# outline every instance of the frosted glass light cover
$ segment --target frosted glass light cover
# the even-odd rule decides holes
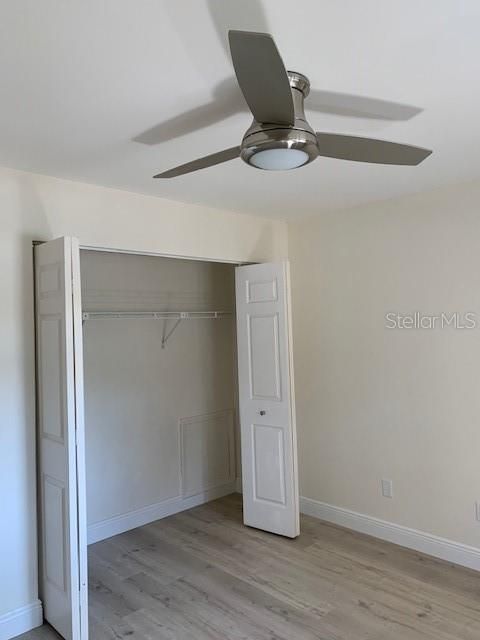
[[[296,168],[306,163],[310,157],[304,150],[289,148],[278,148],[260,151],[251,156],[249,160],[252,165],[258,168],[268,170],[286,170]]]

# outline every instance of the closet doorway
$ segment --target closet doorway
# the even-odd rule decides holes
[[[299,535],[299,516],[288,262],[240,266],[184,258],[81,249],[76,239],[65,237],[35,246],[40,540],[40,588],[46,620],[67,640],[88,640],[87,544],[151,522],[242,488],[244,524],[289,537]]]

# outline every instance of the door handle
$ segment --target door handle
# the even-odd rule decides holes
[[[259,414],[262,416],[266,415],[266,411],[265,410],[261,410],[260,409]]]

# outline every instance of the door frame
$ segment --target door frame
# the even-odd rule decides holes
[[[232,259],[212,258],[195,255],[175,254],[176,253],[146,251],[138,250],[120,249],[113,247],[108,247],[89,245],[84,245],[80,244],[79,246],[80,250],[97,252],[118,253],[122,254],[155,257],[161,257],[182,260],[186,260],[202,262],[210,262],[224,264],[228,264],[236,266],[242,266],[252,264],[258,264],[258,261],[240,261]]]
[[[260,263],[256,261],[241,261],[230,259],[212,258],[171,253],[124,249],[117,248],[83,244],[79,244],[79,251],[85,251],[115,253],[151,257],[168,258],[172,259],[211,263],[224,264],[230,265],[234,267]],[[234,379],[235,399],[234,414],[235,436],[235,456],[240,449],[240,430],[239,397],[238,362],[238,354],[236,328],[237,325],[235,317],[233,343],[234,350],[234,368],[233,373]],[[236,491],[242,494],[242,477],[237,475],[235,478]],[[33,245],[42,243],[44,241],[34,241]],[[293,360],[290,360],[289,367],[293,367]],[[291,335],[289,335],[289,343],[291,346]],[[240,469],[235,468],[236,472],[241,471],[241,466]]]

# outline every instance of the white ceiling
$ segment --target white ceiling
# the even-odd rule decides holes
[[[120,0],[2,0],[0,8],[0,164],[26,170],[257,215],[289,218],[425,190],[441,185],[474,179],[480,175],[480,4],[479,0]],[[313,129],[371,136],[433,148],[434,154],[418,167],[373,166],[322,158],[294,172],[263,172],[249,167],[239,160],[171,180],[152,180],[152,174],[238,143],[251,121],[234,86],[228,83],[233,73],[225,42],[228,27],[272,32],[287,67],[307,74],[314,89],[375,98],[416,106],[424,110],[410,120],[396,122],[336,115],[307,110]],[[216,100],[211,106],[171,125],[162,123]],[[186,134],[205,120],[205,113],[212,119],[225,118]]]

